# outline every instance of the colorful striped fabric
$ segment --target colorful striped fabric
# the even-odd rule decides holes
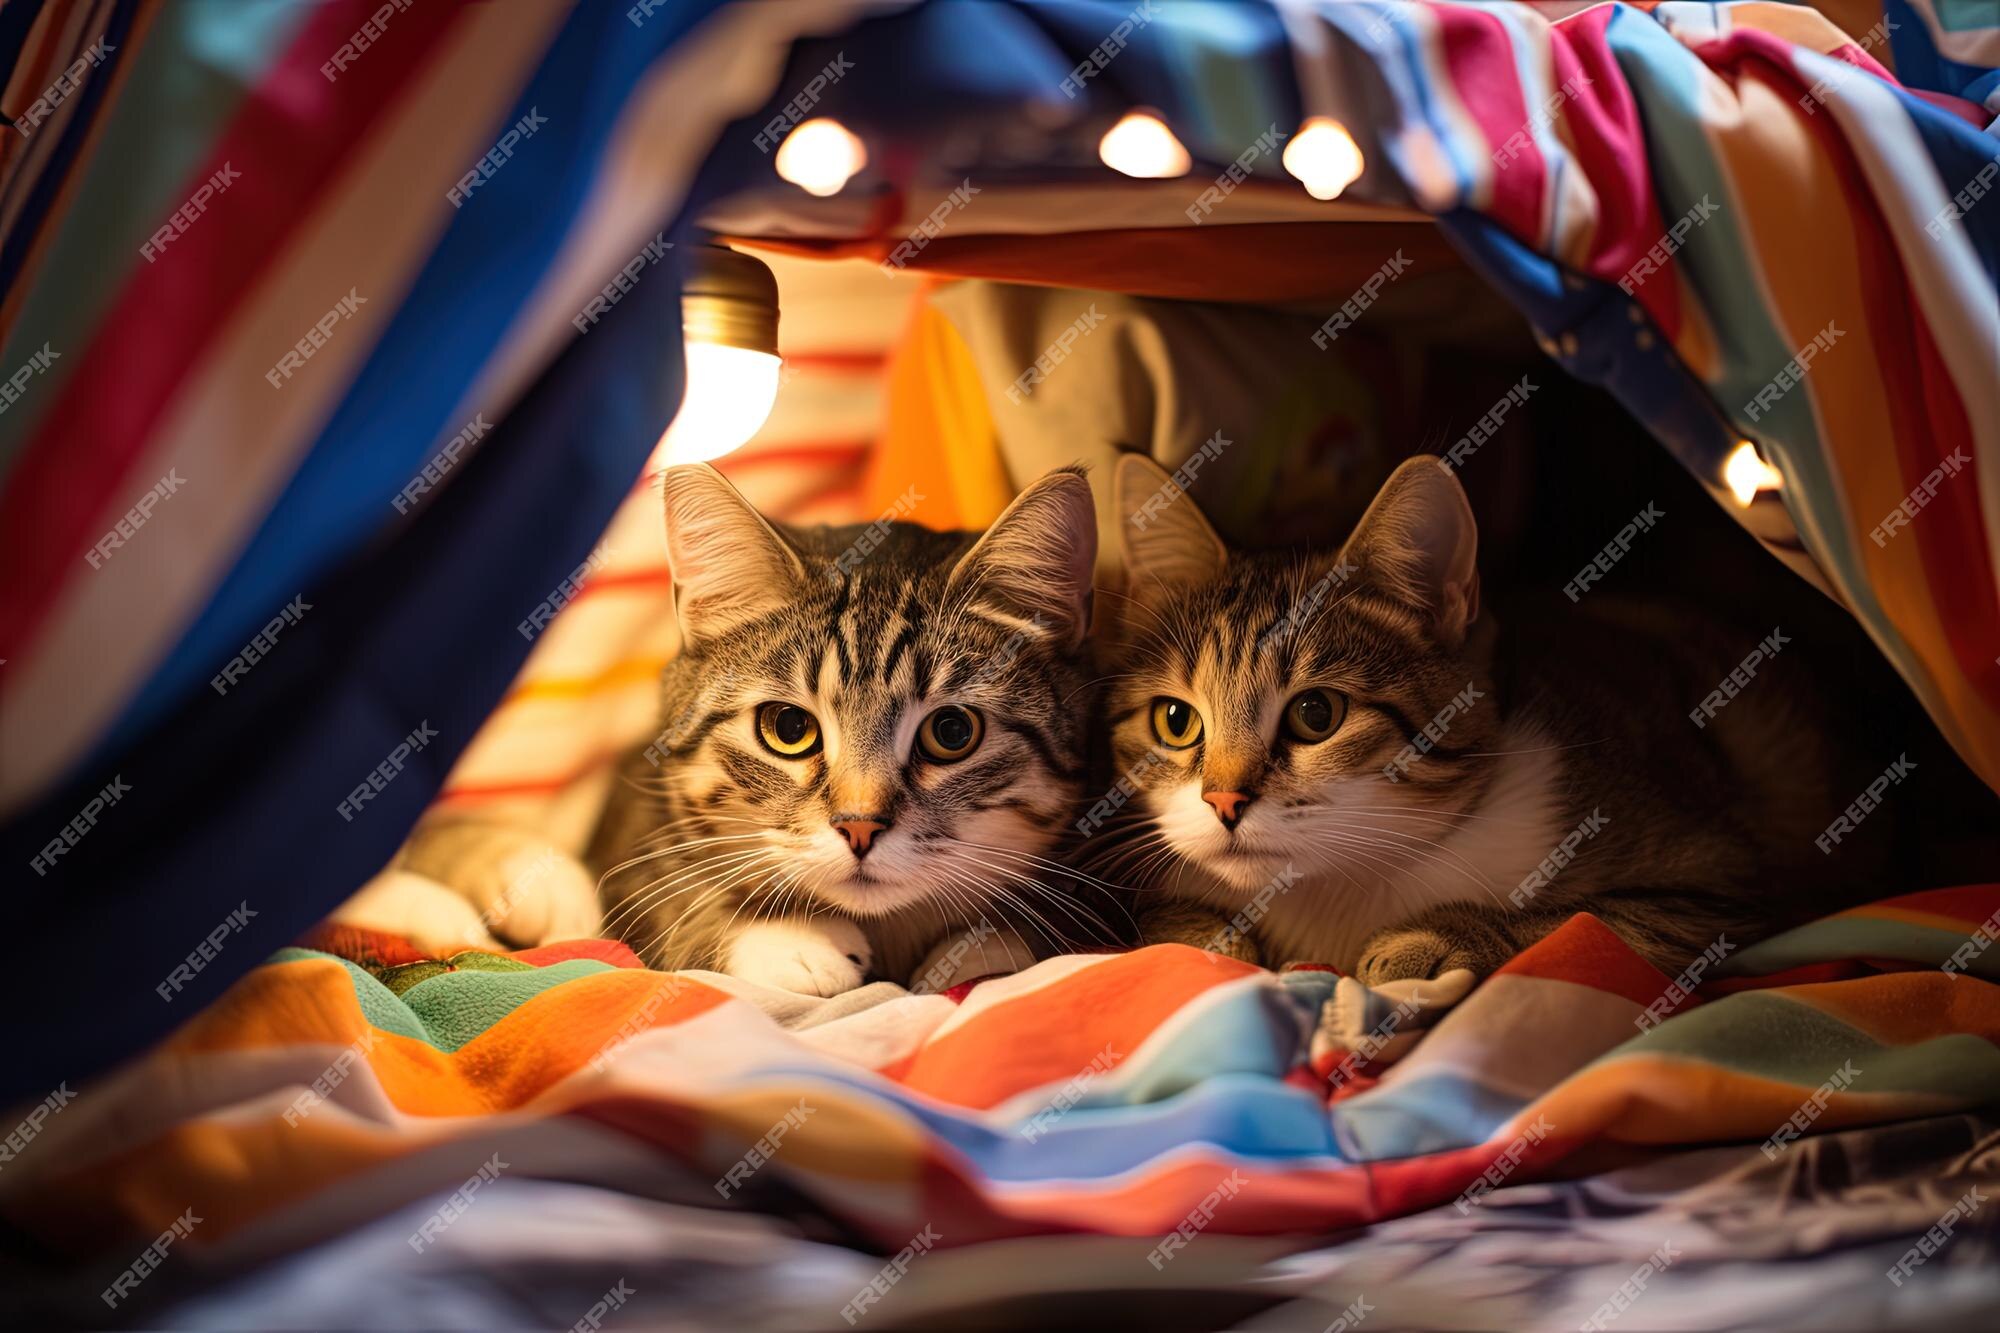
[[[798,31],[841,25],[852,6],[827,0],[722,11],[714,0],[657,4],[637,26],[616,6],[473,7],[347,3],[225,7],[113,3],[78,6],[10,3],[0,37],[14,42],[10,100],[49,70],[64,81],[55,114],[30,125],[32,97],[8,103],[0,264],[9,265],[0,372],[0,561],[9,585],[0,607],[0,841],[37,884],[25,928],[40,938],[96,940],[81,968],[164,976],[187,954],[178,937],[255,899],[248,955],[205,971],[189,1004],[212,998],[260,952],[298,935],[382,867],[514,679],[531,645],[515,627],[585,560],[639,476],[680,395],[677,254],[671,249],[584,334],[571,322],[614,273],[681,219],[708,141],[769,96]],[[20,1092],[145,1045],[180,1019],[145,988],[112,983],[93,1021],[39,1043],[20,1072]],[[339,815],[339,803],[409,735],[436,735],[358,820]],[[461,209],[447,194],[507,131],[534,114],[547,121]],[[213,676],[295,601],[307,608],[243,683],[219,694]],[[395,503],[453,439],[482,419],[490,428],[408,513]],[[123,792],[95,837],[65,844],[60,835],[108,786]]]
[[[1471,1208],[1494,1183],[1550,1178],[1683,1146],[1736,1142],[1777,1157],[1801,1134],[1945,1113],[2000,1099],[2000,884],[1895,899],[1801,928],[1752,950],[1716,950],[1734,980],[1685,995],[1593,918],[1581,916],[1474,990],[1387,1071],[1366,1058],[1380,1040],[1308,1054],[1331,973],[1270,974],[1179,946],[1053,960],[952,996],[851,997],[787,1031],[753,1004],[768,994],[715,975],[650,973],[619,945],[594,941],[512,957],[461,955],[447,968],[348,937],[347,957],[310,949],[284,950],[144,1061],[78,1093],[0,1173],[0,1207],[13,1223],[78,1257],[128,1248],[192,1206],[203,1221],[176,1262],[226,1264],[315,1241],[465,1179],[494,1154],[521,1176],[587,1181],[643,1194],[665,1166],[685,1169],[727,1200],[831,1219],[891,1253],[929,1224],[948,1246],[1055,1231],[1163,1237],[1204,1208],[1202,1226],[1233,1234],[1336,1230],[1460,1199]]]
[[[382,866],[511,684],[530,648],[515,626],[584,560],[634,486],[679,392],[674,250],[585,333],[571,320],[629,258],[725,212],[735,233],[900,238],[968,152],[994,151],[992,216],[1025,236],[1068,214],[1079,230],[1115,231],[1198,189],[1268,129],[1331,114],[1355,132],[1370,165],[1326,217],[1422,209],[1531,320],[1565,367],[1610,389],[1727,504],[1722,461],[1750,438],[1784,486],[1737,512],[1772,551],[1829,588],[1855,613],[1976,771],[2000,782],[2000,332],[1994,17],[1964,0],[1890,0],[1844,33],[1812,10],[1763,3],[1506,7],[1314,2],[1152,7],[1075,97],[1062,83],[1133,11],[1125,2],[864,5],[843,0],[636,6],[269,5],[251,11],[118,0],[67,6],[16,0],[0,12],[10,130],[0,160],[0,470],[0,756],[4,856],[32,869],[28,932],[93,947],[6,970],[0,1004],[19,1010],[81,977],[102,999],[89,1021],[38,1030],[5,1077],[24,1096],[138,1047],[180,1018],[150,992],[213,923],[252,899],[244,945],[198,975],[188,1005],[211,999],[260,952],[298,935]],[[838,198],[813,204],[777,183],[754,138],[810,77],[843,52],[856,69],[899,71],[835,80],[816,103],[864,136],[876,165]],[[1188,179],[1129,186],[1094,160],[1106,118],[1143,104],[1166,118],[1197,160]],[[492,428],[410,514],[392,503],[453,438],[482,417]],[[261,629],[299,600],[310,606],[237,689],[209,684]],[[406,736],[437,734],[355,820],[340,805]],[[547,121],[459,208],[450,191],[511,126]],[[1262,195],[1287,190],[1286,218],[1310,207],[1268,153],[1248,173]],[[996,123],[1042,127],[1035,155],[987,134]],[[998,207],[1006,186],[1043,186],[1026,215]]]
[[[1861,47],[1788,5],[1660,5],[1651,18],[1611,6],[1590,11],[1550,31],[1551,74],[1587,70],[1593,87],[1563,101],[1574,144],[1544,156],[1551,178],[1618,184],[1619,190],[1544,190],[1516,204],[1479,169],[1442,190],[1466,213],[1448,220],[1473,260],[1534,319],[1551,354],[1581,377],[1605,381],[1775,553],[1807,552],[1812,573],[1854,612],[1976,772],[2000,784],[2000,309],[2000,209],[1977,207],[2000,177],[2000,146],[1987,111],[1949,96],[1899,88]],[[1783,477],[1783,516],[1768,496],[1743,510],[1728,498],[1723,462],[1747,438]],[[1504,104],[1472,110],[1493,145],[1518,109]]]

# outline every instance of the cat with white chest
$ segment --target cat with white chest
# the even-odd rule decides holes
[[[788,990],[831,996],[872,976],[935,988],[1056,953],[1092,913],[1050,882],[1048,853],[1083,790],[1088,717],[1081,698],[1097,535],[1089,485],[1079,471],[1057,470],[1027,488],[985,533],[936,532],[904,522],[845,528],[781,529],[763,518],[713,469],[692,465],[665,474],[666,528],[683,649],[662,676],[662,737],[629,757],[587,859],[600,874],[607,926],[660,968],[709,968]]]
[[[1140,788],[1136,816],[1095,854],[1100,874],[1138,881],[1142,938],[1227,948],[1252,962],[1329,962],[1371,984],[1465,968],[1482,977],[1580,911],[1592,911],[1670,976],[1724,933],[1735,945],[1871,896],[1890,817],[1865,830],[1871,843],[1833,860],[1816,851],[1814,837],[1869,774],[1839,747],[1840,723],[1792,656],[1771,662],[1756,705],[1728,709],[1698,729],[1683,714],[1741,659],[1743,647],[1689,613],[1617,603],[1609,593],[1498,617],[1481,609],[1474,516],[1455,477],[1430,457],[1409,459],[1393,473],[1344,546],[1331,556],[1249,553],[1228,549],[1195,506],[1154,464],[1128,454],[1115,476],[1129,595],[1127,665],[1105,705],[1115,766]],[[1259,917],[1247,934],[1224,929],[1252,901]]]
[[[710,466],[670,468],[663,476],[665,529],[681,648],[660,677],[660,731],[625,755],[582,864],[531,829],[486,816],[439,813],[417,829],[392,868],[343,909],[343,919],[407,934],[432,948],[535,943],[600,934],[625,940],[655,968],[713,970],[791,992],[832,997],[875,978],[935,991],[1118,934],[1052,855],[1085,788],[1091,720],[1086,662],[1097,532],[1090,488],[1080,470],[1058,469],[1027,488],[985,532],[934,531],[906,522],[794,529],[770,523]]]

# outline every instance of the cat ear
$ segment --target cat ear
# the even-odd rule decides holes
[[[1390,596],[1423,613],[1439,642],[1455,651],[1478,612],[1477,529],[1473,513],[1458,479],[1433,456],[1421,455],[1406,460],[1394,470],[1356,526],[1340,555],[1341,562],[1358,562],[1362,577]]]
[[[1227,550],[1194,501],[1164,469],[1143,454],[1128,452],[1120,454],[1114,480],[1115,503],[1128,593],[1143,604],[1155,600],[1168,591],[1206,581],[1220,573],[1227,559]]]
[[[1080,469],[1063,468],[1047,474],[1021,493],[960,560],[949,575],[948,588],[976,589],[976,595],[1009,616],[1050,627],[1066,646],[1075,647],[1089,630],[1097,540],[1095,510],[1090,487]]]
[[[705,463],[673,467],[664,472],[665,524],[676,612],[685,644],[707,639],[786,605],[805,570],[795,551],[722,475]]]

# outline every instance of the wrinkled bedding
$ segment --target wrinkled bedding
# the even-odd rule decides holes
[[[1183,1263],[1153,1271],[1144,1257],[1154,1238],[1042,1237],[932,1253],[869,1314],[871,1328],[1122,1326],[1325,1330],[1354,1308],[1381,1328],[1582,1328],[1664,1241],[1678,1254],[1611,1327],[1784,1329],[1991,1328],[2000,1238],[1990,1221],[1965,1231],[1899,1288],[1884,1275],[1966,1188],[2000,1189],[2000,1118],[1963,1114],[1813,1137],[1792,1160],[1772,1164],[1752,1147],[1695,1150],[1580,1181],[1502,1186],[1466,1215],[1446,1205],[1324,1241],[1212,1236]],[[438,1204],[433,1197],[158,1315],[161,1326],[213,1329],[403,1328],[568,1327],[621,1283],[630,1293],[616,1314],[622,1326],[670,1329],[808,1329],[839,1326],[838,1313],[881,1268],[881,1261],[774,1218],[643,1199],[615,1189],[544,1181],[502,1181],[432,1255],[413,1257],[404,1239]],[[357,1306],[353,1291],[365,1279],[370,1298]]]
[[[140,1323],[350,1324],[454,1326],[583,1316],[612,1286],[605,1268],[628,1261],[675,1319],[749,1286],[740,1309],[775,1326],[832,1324],[860,1285],[900,1265],[861,1312],[884,1323],[1075,1288],[1145,1300],[1200,1288],[1217,1304],[1168,1302],[1173,1314],[1229,1322],[1324,1287],[1415,1302],[1398,1318],[1422,1326],[1448,1295],[1578,1325],[1648,1264],[1634,1296],[1662,1315],[1747,1282],[1767,1299],[1801,1259],[1871,1308],[1948,1313],[2000,1297],[1961,1270],[1992,1247],[1993,1220],[1975,1191],[1996,1169],[1990,1109],[2000,1101],[2000,949],[1989,950],[2000,885],[1912,894],[1825,919],[1748,949],[1723,941],[1679,980],[1661,976],[1596,919],[1581,915],[1475,988],[1464,977],[1371,992],[1325,968],[1271,974],[1180,946],[1062,958],[936,996],[879,984],[829,1001],[778,995],[715,974],[656,974],[609,940],[431,960],[386,937],[332,930],[272,958],[150,1056],[78,1092],[0,1172],[0,1208],[42,1260],[7,1296],[62,1318],[105,1323],[104,1288],[175,1218],[200,1218],[113,1310]],[[1896,1281],[1886,1274],[1913,1241],[1955,1208],[1951,1230]]]

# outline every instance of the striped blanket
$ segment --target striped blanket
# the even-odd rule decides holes
[[[1370,995],[1324,969],[1272,974],[1180,946],[1054,960],[947,995],[910,995],[884,983],[828,1002],[778,996],[714,974],[649,972],[618,944],[595,940],[519,954],[423,959],[398,941],[340,930],[274,956],[156,1052],[40,1118],[0,1173],[0,1207],[11,1222],[73,1258],[84,1280],[118,1272],[145,1241],[199,1218],[172,1251],[181,1286],[327,1239],[445,1189],[457,1200],[417,1222],[407,1243],[420,1255],[501,1176],[584,1182],[641,1195],[784,1213],[883,1253],[1060,1232],[1153,1238],[1146,1262],[1157,1273],[1214,1234],[1327,1232],[1444,1205],[1466,1214],[1500,1186],[1600,1170],[1677,1148],[1729,1142],[1773,1160],[1826,1131],[1959,1112],[2000,1098],[2000,884],[1913,894],[1835,916],[1740,951],[1726,939],[1679,979],[1661,976],[1594,918],[1580,916],[1479,986]]]
[[[1981,0],[1864,0],[1816,9],[1769,3],[1509,6],[1292,3],[1134,6],[1126,1],[909,5],[850,3],[469,6],[351,3],[234,6],[13,0],[0,11],[8,133],[0,136],[0,493],[0,807],[5,859],[35,876],[23,928],[33,939],[92,940],[89,951],[35,950],[0,972],[0,1011],[81,983],[98,998],[88,1019],[57,1015],[26,1033],[0,1084],[20,1098],[132,1054],[331,910],[384,865],[519,676],[531,646],[516,626],[582,565],[638,479],[678,395],[677,249],[584,334],[571,320],[615,272],[661,236],[684,245],[727,212],[745,236],[840,235],[891,251],[959,179],[927,175],[990,143],[992,181],[910,269],[983,239],[988,263],[1033,280],[1052,225],[1100,238],[1095,255],[1199,276],[1174,243],[1227,245],[1235,216],[1267,223],[1426,215],[1527,316],[1568,371],[1608,388],[1780,557],[1825,585],[1858,617],[1975,771],[2000,781],[2000,410],[1996,397],[2000,29]],[[925,79],[842,78],[817,103],[868,140],[872,167],[837,198],[810,202],[778,180],[756,134],[843,50],[858,70],[927,70]],[[1225,206],[1196,224],[1188,206],[1261,136],[1326,114],[1347,124],[1368,168],[1323,214],[1266,152]],[[1134,182],[1096,165],[1105,118],[1145,105],[1171,125],[1196,164],[1182,180]],[[150,989],[246,899],[257,915],[173,1007]],[[419,729],[436,737],[358,819],[340,812],[355,784]],[[517,787],[520,746],[492,736],[461,791],[474,798]],[[1783,483],[1737,507],[1726,481],[1748,439]],[[627,722],[578,727],[579,747],[537,793],[589,770]],[[543,679],[635,699],[643,687],[553,659]],[[468,200],[456,185],[523,122],[540,125]],[[1246,252],[1280,231],[1338,252],[1340,226],[1247,228]],[[991,139],[996,124],[1043,127],[1046,153]],[[642,586],[650,552],[599,572]],[[1102,50],[1106,64],[1071,97],[1062,82]],[[420,475],[440,478],[416,507],[396,503]],[[1332,313],[1353,287],[1311,293]]]

